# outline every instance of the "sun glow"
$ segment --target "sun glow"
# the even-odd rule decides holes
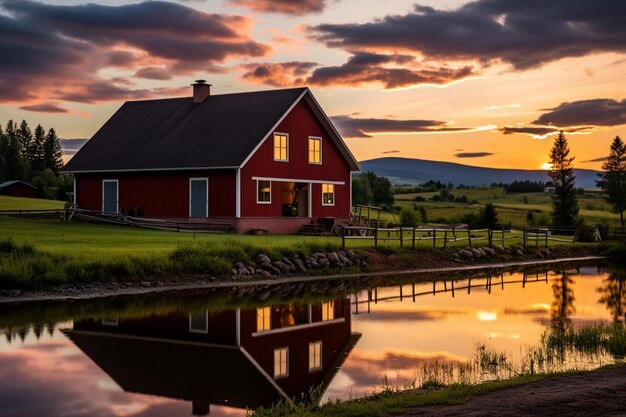
[[[545,170],[551,170],[552,168],[552,164],[548,162],[544,162],[540,167],[540,169]]]

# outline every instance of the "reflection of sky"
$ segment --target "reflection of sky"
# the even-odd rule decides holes
[[[558,276],[550,275],[548,281],[530,282],[522,289],[522,274],[506,274],[504,280],[521,282],[499,287],[500,277],[493,277],[491,295],[484,287],[485,280],[472,279],[472,285],[482,285],[469,293],[459,288],[467,286],[467,280],[455,281],[455,294],[452,298],[451,283],[447,284],[448,291],[432,295],[433,283],[415,284],[415,291],[425,293],[412,301],[410,284],[403,287],[404,300],[381,301],[370,304],[371,313],[353,315],[352,331],[362,333],[361,338],[329,386],[324,398],[349,398],[379,389],[386,374],[391,385],[406,385],[416,377],[417,368],[437,363],[462,363],[473,353],[477,343],[484,342],[498,351],[505,351],[518,358],[521,348],[536,343],[550,321],[550,309],[554,301],[552,284]],[[17,339],[10,343],[0,336],[0,416],[59,416],[68,414],[84,416],[190,416],[191,404],[185,401],[124,392],[115,382],[76,347],[57,329],[51,337],[45,330],[39,340],[30,331],[23,343]],[[572,275],[575,312],[571,317],[573,323],[611,320],[606,306],[600,303],[598,289],[606,275]],[[211,416],[244,415],[246,411],[211,405]],[[377,289],[379,299],[399,296],[399,287]],[[361,292],[358,300],[365,300],[368,294]],[[438,282],[435,290],[443,290],[443,283]],[[367,306],[361,303],[359,311],[367,311]],[[71,322],[56,327],[71,327]]]
[[[128,393],[121,390],[115,382],[76,347],[58,330],[51,336],[45,332],[38,341],[32,332],[26,338],[24,342],[14,341],[10,344],[3,339],[0,343],[0,413],[3,417],[32,416],[123,416],[134,417],[187,416],[191,415],[191,403],[160,397]],[[245,411],[211,405],[211,416],[245,415]]]
[[[353,316],[353,331],[362,333],[361,339],[345,363],[339,375],[330,385],[324,398],[346,398],[379,389],[385,375],[393,385],[402,385],[416,377],[418,367],[434,362],[452,362],[463,361],[471,356],[479,342],[484,342],[495,350],[509,353],[514,358],[519,358],[520,350],[538,342],[550,319],[550,309],[554,298],[552,283],[556,275],[550,274],[548,281],[529,282],[522,288],[522,274],[505,274],[505,282],[516,281],[521,283],[499,285],[501,276],[493,277],[491,294],[484,288],[485,280],[472,280],[472,285],[482,284],[483,288],[471,288],[471,294],[457,288],[467,287],[467,280],[455,281],[455,294],[452,298],[451,283],[447,284],[448,293],[420,295],[412,302],[412,285],[403,286],[403,302],[398,299],[369,304],[371,314],[363,313]],[[611,320],[606,306],[598,302],[599,298],[597,290],[605,276],[582,276],[572,275],[575,312],[571,317],[573,323]],[[398,286],[378,290],[378,298],[398,297],[400,293]],[[416,293],[432,292],[432,283],[415,284]],[[358,311],[367,312],[367,304],[361,304]],[[367,293],[359,293],[359,300],[367,300]],[[443,290],[443,283],[437,283],[436,290]]]

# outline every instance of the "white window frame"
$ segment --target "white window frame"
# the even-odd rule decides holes
[[[314,372],[322,370],[323,366],[322,361],[322,348],[323,344],[321,340],[317,340],[319,341],[311,342],[309,344],[309,361],[308,368],[309,372]],[[319,362],[318,366],[315,366],[315,364],[311,362],[311,348],[319,344]]]
[[[285,347],[281,347],[274,349],[274,379],[284,378],[289,377],[289,348],[290,347],[286,346]],[[277,352],[284,351],[282,350],[286,351],[285,370],[285,371],[286,372],[277,374],[276,371],[276,356]]]
[[[272,312],[272,308],[270,307],[257,307],[256,311],[257,313],[257,332],[263,332],[271,330],[272,325],[271,320]],[[267,308],[268,314],[267,316],[263,315],[262,318],[264,323],[265,319],[266,317],[268,321],[268,325],[267,328],[259,328],[259,320],[260,312],[266,310]]]
[[[277,162],[289,162],[289,142],[290,142],[288,133],[278,132],[273,132],[273,144],[272,142],[273,148],[272,147],[273,156],[273,160]],[[286,138],[286,159],[276,159],[275,157],[276,141],[276,136],[285,136]]]
[[[192,208],[192,181],[206,181],[206,200],[205,217],[208,217],[209,209],[209,177],[189,177],[189,199],[188,204],[189,208],[188,213],[189,211],[188,217],[191,218]]]
[[[204,311],[205,322],[206,324],[206,329],[196,329],[192,328],[192,315],[195,315],[193,314],[189,314],[189,331],[190,333],[203,334],[208,334],[209,323],[208,322],[208,311]],[[197,314],[203,314],[201,313],[194,313]]]
[[[322,183],[321,186],[321,192],[322,206],[335,206],[336,193],[335,184],[329,183]],[[332,193],[333,197],[332,199],[332,203],[325,203],[324,200],[324,187],[325,185],[330,186],[332,186],[333,191]]]
[[[309,164],[316,165],[322,165],[323,158],[322,147],[322,137],[316,136],[309,136],[308,139],[308,147],[309,145],[308,154]],[[311,162],[310,157],[311,150],[310,146],[310,142],[313,138],[313,140],[318,140],[319,142],[319,162]]]
[[[264,180],[256,180],[256,203],[259,204],[271,204],[272,202],[272,181]],[[270,187],[269,196],[269,201],[259,201],[259,184],[261,181],[264,182],[269,182],[269,189]]]
[[[104,326],[114,327],[118,327],[119,323],[119,319],[117,318],[102,318],[101,320],[101,324]]]
[[[102,182],[102,207],[101,211],[104,212],[104,203],[105,205],[104,196],[104,188],[105,190],[104,184],[107,183],[115,183],[117,184],[116,189],[116,212],[114,213],[119,213],[119,180],[117,179],[103,179]]]

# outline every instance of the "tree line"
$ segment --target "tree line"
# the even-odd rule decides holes
[[[72,190],[72,180],[66,176],[59,175],[59,171],[63,167],[62,150],[59,139],[54,128],[47,130],[39,123],[33,131],[24,119],[19,125],[10,119],[3,128],[0,124],[0,183],[11,180],[20,180],[33,184],[38,190],[38,196],[42,198],[65,199],[65,192]]]

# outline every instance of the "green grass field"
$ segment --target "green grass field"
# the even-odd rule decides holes
[[[527,213],[532,210],[534,216],[549,219],[552,206],[551,195],[546,193],[530,193],[508,194],[500,187],[494,188],[462,189],[450,191],[452,194],[459,197],[466,194],[468,201],[479,201],[475,204],[452,202],[439,202],[430,200],[437,192],[402,194],[395,195],[397,206],[403,207],[422,206],[426,208],[430,222],[441,223],[453,223],[464,214],[477,213],[488,203],[492,203],[497,209],[500,223],[511,224],[516,227],[528,226]],[[589,225],[602,224],[607,224],[611,226],[619,226],[619,215],[612,212],[610,207],[598,193],[588,192],[584,195],[577,196],[580,210],[579,214]],[[394,222],[391,214],[385,214],[382,218],[387,222]],[[416,196],[420,196],[428,200],[421,202],[415,201]]]

